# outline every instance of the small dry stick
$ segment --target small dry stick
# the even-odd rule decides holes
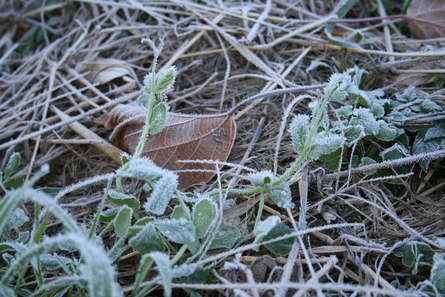
[[[83,137],[87,139],[93,139],[99,141],[91,143],[98,148],[110,157],[119,164],[121,163],[120,155],[124,152],[114,146],[110,143],[104,140],[98,135],[87,128],[78,122],[76,121],[68,125],[76,132]],[[67,115],[55,107],[53,105],[52,108],[63,121],[72,119]]]

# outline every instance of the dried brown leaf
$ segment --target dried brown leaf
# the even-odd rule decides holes
[[[412,3],[407,12],[411,29],[413,34],[419,38],[425,39],[445,37],[445,1],[441,0],[417,0]]]
[[[111,59],[97,58],[97,59],[81,65],[80,72],[86,71],[90,71],[85,77],[92,83],[105,84],[117,78],[127,75],[134,77],[135,76],[131,67],[127,62],[121,60],[115,59]]]
[[[236,133],[236,125],[231,113],[232,112],[214,115],[189,115],[173,113],[168,113],[167,124],[161,132],[148,137],[142,156],[148,157],[158,166],[177,172],[179,176],[179,189],[185,189],[193,185],[209,181],[214,175],[215,166],[213,164],[186,162],[176,162],[180,160],[213,160],[226,161],[233,145]],[[111,142],[124,151],[134,154],[138,142],[145,122],[147,108],[128,105],[118,105],[109,112],[100,118],[96,122],[114,130],[110,137]],[[203,170],[198,172],[184,172],[184,170]]]

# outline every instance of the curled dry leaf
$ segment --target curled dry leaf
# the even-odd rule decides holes
[[[236,125],[232,115],[233,111],[215,115],[189,115],[173,113],[168,113],[167,124],[162,131],[148,137],[142,155],[149,158],[158,166],[177,172],[179,176],[179,189],[185,189],[196,184],[209,181],[215,174],[215,165],[206,163],[182,162],[176,162],[180,160],[215,160],[226,161],[233,145],[236,133]],[[134,155],[145,121],[147,108],[128,105],[118,105],[106,114],[95,121],[109,129],[115,128],[110,137],[111,142],[124,151]],[[183,170],[197,170],[192,172]]]
[[[126,62],[121,60],[115,59],[110,59],[98,58],[84,64],[79,64],[82,66],[81,72],[86,71],[91,71],[85,77],[92,83],[104,84],[109,82],[114,79],[128,75],[129,76],[136,77],[130,65]]]
[[[409,21],[412,33],[419,38],[425,39],[445,37],[445,0],[415,0],[408,9],[407,14]]]

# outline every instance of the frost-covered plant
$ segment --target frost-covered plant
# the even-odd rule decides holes
[[[319,101],[315,101],[309,104],[311,115],[296,115],[291,124],[289,130],[292,136],[292,142],[296,151],[307,160],[322,160],[326,169],[334,171],[342,167],[356,167],[435,151],[445,147],[445,125],[440,122],[432,123],[428,125],[416,126],[409,124],[410,119],[417,118],[444,110],[439,105],[430,100],[421,98],[415,93],[414,88],[407,88],[403,94],[396,94],[394,100],[383,98],[384,94],[381,90],[365,91],[359,88],[362,77],[367,73],[363,70],[356,67],[344,73],[333,75],[324,91],[324,95]],[[408,138],[407,132],[416,134],[412,146]],[[330,109],[320,110],[324,102],[329,102]],[[425,171],[428,167],[429,161],[419,163]],[[380,176],[386,172],[368,172]],[[381,151],[375,150],[377,142]],[[348,158],[344,158],[349,154],[353,155]],[[402,172],[404,168],[396,168]],[[316,118],[322,117],[321,121]]]
[[[373,137],[382,141],[392,141],[401,134],[403,130],[381,119],[385,115],[384,106],[389,100],[379,99],[384,93],[378,91],[366,92],[359,88],[360,81],[365,72],[357,67],[342,74],[334,74],[325,88],[323,97],[318,101],[311,102],[310,107],[312,115],[298,115],[294,117],[289,129],[292,136],[292,142],[296,151],[302,155],[308,160],[323,160],[327,169],[334,170],[338,168],[341,156],[346,148],[354,146],[362,139],[366,137]],[[341,105],[347,98],[352,99],[353,104]],[[332,108],[332,115],[328,117],[328,103]]]
[[[39,296],[53,290],[61,296],[74,289],[81,294],[88,292],[88,296],[123,296],[120,287],[115,280],[116,272],[104,248],[88,237],[66,211],[59,206],[50,196],[31,187],[49,170],[48,166],[43,166],[41,170],[35,174],[33,178],[25,184],[15,189],[7,189],[7,181],[18,167],[20,158],[14,153],[10,158],[6,172],[1,175],[5,178],[0,182],[5,193],[0,203],[0,252],[6,266],[1,267],[0,290],[0,296]],[[51,237],[42,235],[49,219],[45,212],[55,216],[63,225],[66,234]],[[31,232],[25,229],[23,225],[29,221],[28,217],[18,205],[32,201],[35,205],[34,212],[35,218],[31,226]],[[36,279],[37,288],[33,291],[23,285],[29,265],[33,269]],[[82,261],[61,255],[76,250],[80,252],[83,259]],[[54,279],[50,278],[55,270],[63,271]],[[22,230],[15,235],[13,228]],[[42,213],[43,220],[38,219]]]

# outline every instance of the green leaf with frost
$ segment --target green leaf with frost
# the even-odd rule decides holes
[[[110,209],[109,209],[100,213],[100,218],[98,219],[102,222],[109,222],[113,221],[117,214],[119,210],[119,207],[115,207]]]
[[[182,244],[191,242],[195,241],[196,235],[194,226],[192,222],[182,218],[180,219],[174,219],[158,220],[154,222],[154,226],[155,226],[157,230],[170,240],[174,242]]]
[[[186,209],[183,206],[179,205],[174,208],[172,213],[170,214],[170,218],[173,219],[179,219],[183,218],[184,219],[188,219],[188,213]]]
[[[156,134],[158,133],[165,127],[167,119],[167,113],[168,109],[167,105],[163,102],[160,102],[153,106],[151,120],[149,124],[149,128],[148,133],[152,134]]]
[[[130,160],[126,173],[127,173],[141,180],[147,181],[149,182],[158,179],[163,176],[164,169],[161,168],[154,164],[154,162],[147,158],[141,157],[139,158],[134,158]]]
[[[171,287],[172,283],[171,268],[170,269],[171,264],[170,259],[168,255],[160,252],[151,252],[143,256],[140,262],[139,268],[134,285],[133,296],[139,291],[142,282],[146,277],[147,272],[149,271],[154,261],[156,264],[156,269],[161,277],[161,281],[164,291],[164,297],[170,297],[172,292],[172,288]],[[143,291],[136,295],[140,296]]]
[[[266,219],[266,220],[258,222],[258,223],[255,227],[253,233],[255,237],[254,243],[259,243],[264,241],[263,239],[276,225],[280,223],[281,219],[277,216],[271,216]],[[257,248],[256,251],[258,250]]]
[[[356,83],[352,83],[349,85],[348,92],[350,99],[351,99],[366,107],[370,107],[371,105],[371,99],[366,91],[359,89],[358,85],[354,84]]]
[[[369,157],[366,156],[361,159],[361,164],[360,162],[359,167],[375,164],[378,162]],[[376,171],[370,171],[363,173],[366,175],[372,175],[376,173],[378,171],[374,170]]]
[[[241,234],[238,228],[235,227],[230,225],[222,224],[220,227],[211,244],[209,250],[212,250],[221,248],[225,248],[229,249],[232,248],[236,241],[240,238]]]
[[[425,265],[427,261],[432,259],[435,253],[430,246],[422,242],[412,241],[399,248],[394,251],[394,254],[398,257],[402,258],[402,262],[406,267],[413,268],[412,273],[417,274],[419,265]]]
[[[54,255],[48,254],[42,254],[41,256],[40,254],[40,259],[41,265],[47,269],[47,270],[52,271],[58,269],[62,267],[62,265],[67,265],[73,262],[71,259],[55,254]]]
[[[4,176],[4,180],[5,180],[9,179],[19,166],[21,161],[21,157],[19,153],[15,152],[9,157],[9,159],[5,169]]]
[[[127,194],[121,193],[112,189],[109,189],[107,199],[112,203],[118,206],[121,206],[126,205],[133,208],[138,208],[140,207],[140,203],[138,199],[135,196]]]
[[[123,205],[125,206],[120,207],[114,222],[115,229],[118,236],[120,237],[124,237],[127,235],[129,228],[131,225],[131,219],[133,214],[133,210],[129,207],[127,205]]]
[[[150,99],[150,95],[145,92],[143,92],[137,99],[136,101],[138,105],[145,107],[148,107],[149,99]]]
[[[187,277],[193,274],[196,270],[198,266],[196,263],[192,263],[190,264],[185,264],[177,266],[177,265],[171,268],[171,272],[172,278],[178,278]]]
[[[381,156],[383,160],[393,160],[402,158],[410,156],[410,154],[408,150],[400,144],[397,143],[392,146],[380,152],[379,156]]]
[[[319,121],[318,119],[318,123],[313,123],[314,119],[315,118],[311,118],[311,125],[317,124],[319,129],[320,128],[325,129],[329,129],[330,121],[328,115],[326,105],[327,101],[324,101],[325,104],[320,104],[319,100],[316,100],[309,103],[308,106],[310,113],[313,117],[315,117],[319,111],[320,106],[322,106],[322,110],[320,111],[321,115]],[[325,99],[322,100],[329,100],[329,98]]]
[[[115,271],[113,266],[104,249],[100,246],[84,237],[79,232],[71,233],[64,234],[44,239],[42,242],[31,245],[24,253],[15,258],[13,262],[9,265],[8,269],[3,272],[1,282],[4,284],[11,283],[16,275],[22,272],[23,267],[27,268],[30,261],[41,255],[49,252],[57,248],[62,242],[69,241],[73,242],[80,252],[85,262],[82,266],[77,268],[83,278],[87,280],[87,284],[88,296],[97,297],[105,297],[122,296],[119,285],[115,281]]]
[[[272,199],[273,201],[277,203],[277,206],[284,208],[294,208],[294,203],[293,205],[292,200],[291,191],[289,185],[288,185],[284,183],[274,186],[268,185],[265,186],[267,192]]]
[[[255,173],[251,173],[246,177],[256,186],[263,186],[267,184],[269,184],[273,181],[274,177],[272,172],[268,170],[264,170],[266,171],[262,171]]]
[[[288,207],[292,207],[295,205],[290,201],[292,200],[291,193],[289,186],[286,184],[273,185],[273,183],[276,179],[271,171],[262,171],[257,173],[252,173],[248,175],[248,179],[256,186],[263,186],[266,191],[272,199],[276,202],[279,207],[287,208]]]
[[[412,153],[415,155],[423,154],[433,152],[439,150],[443,141],[443,139],[437,138],[433,138],[425,141],[425,137],[427,132],[428,131],[422,130],[420,131],[419,131],[415,138],[414,142],[411,148]],[[429,160],[427,160],[419,162],[419,164],[426,173],[427,173],[430,162]]]
[[[442,122],[438,122],[434,123],[434,126],[426,130],[425,136],[423,137],[424,141],[426,141],[437,138],[444,138],[445,136],[445,123],[443,120]]]
[[[323,131],[323,132],[318,133],[314,140],[310,151],[308,155],[308,160],[319,160],[320,156],[329,154],[335,151],[340,148],[343,144],[343,140],[341,136],[337,134],[331,133],[327,133]]]
[[[17,208],[13,210],[8,219],[5,226],[5,230],[9,230],[18,227],[20,227],[29,220],[29,218],[21,208]]]
[[[331,66],[328,64],[324,62],[313,60],[312,60],[310,65],[305,69],[306,73],[308,73],[313,70],[317,69],[319,67],[324,67],[330,69],[331,69]]]
[[[324,168],[330,171],[335,171],[339,170],[339,166],[341,166],[340,161],[342,157],[342,150],[340,149],[336,150],[336,151],[326,155],[321,155],[319,160],[324,162]]]
[[[145,210],[149,213],[160,215],[164,214],[167,207],[177,188],[178,184],[178,179],[177,175],[172,172],[163,169],[163,177],[153,184],[153,190],[144,205]]]
[[[374,116],[377,119],[383,117],[385,114],[385,110],[383,106],[379,104],[376,104],[376,100],[374,100],[373,102],[372,100],[371,106],[369,108],[371,112]],[[381,101],[383,101],[382,99]]]
[[[429,99],[425,99],[419,106],[419,109],[420,113],[424,114],[428,114],[438,112],[443,111],[443,108],[439,105],[433,101]]]
[[[122,154],[121,152],[120,158],[122,162],[122,166],[123,165],[129,162],[132,158],[132,156],[127,153],[123,152]]]
[[[367,135],[374,135],[378,134],[380,127],[380,126],[372,112],[367,108],[363,108],[362,107],[355,109],[353,112],[353,116],[350,120],[349,124],[352,125],[359,125],[363,127],[366,134]]]
[[[176,76],[177,71],[175,66],[170,66],[164,70],[160,70],[156,75],[156,80],[155,93],[164,93],[173,88],[173,86]]]
[[[365,136],[364,130],[363,126],[359,125],[349,125],[345,127],[344,128],[345,145],[347,146],[351,146],[357,142],[362,138]]]
[[[196,231],[196,235],[198,238],[202,238],[206,235],[208,231],[213,225],[216,219],[217,211],[217,207],[215,203],[208,199],[201,199],[195,206],[193,212],[193,223]]]
[[[377,139],[388,142],[392,141],[398,137],[403,131],[403,129],[400,129],[395,126],[391,124],[389,124],[383,120],[379,120],[378,122],[379,126],[379,132],[375,135]]]
[[[434,264],[431,270],[431,274],[430,278],[433,283],[440,293],[445,294],[445,254],[443,253],[438,253],[434,255],[433,260]]]
[[[266,249],[278,256],[286,256],[291,250],[294,242],[294,238],[288,238],[282,240],[271,243],[265,245]],[[268,241],[288,234],[292,233],[292,229],[285,225],[281,223],[279,223],[272,228],[267,235],[263,237],[263,241]]]
[[[28,247],[28,245],[23,243],[21,243],[14,241],[7,241],[9,242],[4,242],[0,243],[0,253],[3,253],[9,251],[13,251],[19,254],[25,252]]]
[[[300,114],[301,115],[296,115],[292,121],[289,129],[292,139],[292,143],[296,152],[300,153],[307,143],[311,127],[310,122],[310,118],[308,115],[304,115]]]
[[[13,290],[6,285],[0,283],[0,296],[9,297],[15,297],[18,295],[16,294],[15,294],[14,290]]]
[[[341,107],[337,109],[336,108],[336,113],[337,113],[339,117],[344,118],[350,118],[352,116],[353,110],[354,109],[352,105],[346,105]]]
[[[342,73],[336,73],[331,76],[327,85],[324,89],[324,94],[323,98],[325,98],[329,101],[340,101],[344,99],[348,94],[349,85],[352,83],[350,73],[352,72],[352,68]],[[324,100],[326,99],[322,99],[322,101]]]
[[[138,250],[142,254],[155,251],[164,251],[165,249],[164,241],[161,235],[157,231],[153,224],[154,223],[149,223],[142,228],[138,233],[129,240],[129,245]]]
[[[399,93],[395,94],[396,98],[396,100],[402,103],[405,103],[412,102],[418,99],[421,99],[421,97],[417,95],[416,91],[414,86],[410,86],[401,94]]]

